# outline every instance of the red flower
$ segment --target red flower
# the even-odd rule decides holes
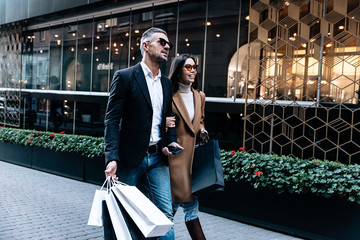
[[[245,151],[246,148],[244,147],[240,147],[239,150],[241,151]]]
[[[232,150],[231,153],[231,155],[235,155],[236,151],[234,150]]]
[[[37,134],[40,134],[40,131],[38,131]]]
[[[31,142],[30,138],[27,142],[28,143],[30,144]]]
[[[65,131],[62,131],[58,134],[65,134]]]
[[[31,137],[35,135],[33,134],[32,132],[30,135]]]
[[[255,174],[255,176],[259,176],[264,172],[260,171],[257,171]]]
[[[255,167],[253,166],[252,164],[250,167],[251,169]]]
[[[54,133],[51,133],[50,136],[54,136]]]
[[[40,136],[36,137],[39,139],[40,139]]]
[[[17,129],[17,133],[18,132],[21,130]]]
[[[315,161],[314,159],[314,163],[317,163],[316,159]]]

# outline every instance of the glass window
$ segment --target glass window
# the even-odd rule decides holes
[[[124,15],[116,16],[110,20],[108,24],[110,25],[111,29],[111,37],[112,41],[111,48],[111,61],[110,66],[105,65],[101,65],[97,68],[105,70],[110,67],[110,72],[111,78],[117,70],[127,68],[128,66],[129,41],[129,39],[130,16],[127,14]]]
[[[206,51],[205,85],[205,92],[207,96],[216,97],[234,97],[235,92],[239,93],[240,82],[237,78],[245,77],[247,73],[241,72],[241,68],[236,70],[236,68],[228,72],[228,69],[230,64],[231,58],[235,53],[237,49],[237,45],[239,13],[239,1],[230,1],[225,4],[223,0],[210,0],[208,3],[208,15],[207,28]],[[230,77],[233,79],[230,86],[229,93],[227,95],[227,82]]]
[[[62,43],[63,31],[62,27],[58,28],[52,29],[50,31],[50,63],[49,84],[49,89],[52,90],[58,90],[62,89],[60,80],[61,78],[62,67],[61,62],[62,48]]]
[[[168,72],[170,68],[171,62],[174,58],[176,54],[176,46],[175,48],[176,41],[177,19],[177,8],[178,4],[176,2],[175,4],[156,6],[154,10],[154,27],[158,27],[166,31],[167,32],[169,41],[173,44],[173,48],[170,52],[168,56],[168,61],[165,63],[161,65],[161,70],[163,74],[168,75]]]
[[[93,22],[89,23],[83,23],[78,25],[78,37],[77,56],[78,68],[76,80],[76,91],[90,91],[91,73],[91,56],[93,28]]]
[[[76,117],[75,134],[87,135],[98,136],[103,136],[104,130],[104,119],[105,115],[106,103],[82,102],[76,102]]]
[[[101,19],[94,22],[94,36],[93,59],[93,73],[92,91],[101,92],[107,92],[109,84],[109,69],[100,66],[109,66],[109,53],[110,49],[109,45],[110,37],[110,33],[111,29],[108,23],[112,19]]]
[[[64,37],[63,38],[63,63],[62,70],[63,68],[62,81],[62,90],[69,90],[76,91],[76,84],[77,74],[78,69],[79,71],[78,64],[76,57],[76,42],[78,27],[76,21],[75,23],[64,26],[63,33]]]
[[[130,52],[130,65],[132,66],[138,63],[142,60],[142,57],[140,49],[140,45],[141,37],[144,31],[151,27],[152,27],[152,18],[153,14],[152,9],[144,9],[140,11],[136,11],[132,13],[131,41]]]
[[[34,33],[32,32],[26,32],[24,34],[22,50],[22,77],[23,83],[22,88],[32,89],[33,75],[33,57],[34,37],[33,39]]]
[[[179,55],[186,54],[190,54],[197,60],[197,64],[199,65],[197,73],[198,84],[198,88],[201,89],[202,77],[202,69],[204,46],[204,37],[206,13],[206,3],[203,1],[192,1],[190,2],[181,2],[179,9],[179,18],[178,41],[177,46]],[[206,94],[210,94],[207,91]]]

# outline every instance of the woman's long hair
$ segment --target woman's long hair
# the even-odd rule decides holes
[[[170,68],[169,77],[172,81],[172,90],[173,94],[178,91],[179,87],[179,83],[181,75],[182,69],[187,59],[189,58],[193,59],[194,63],[197,64],[195,58],[194,58],[189,55],[185,54],[183,55],[177,56],[172,62]],[[197,72],[195,76],[194,82],[192,85],[193,89],[197,89]]]

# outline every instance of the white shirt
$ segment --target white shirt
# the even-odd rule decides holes
[[[194,100],[193,93],[191,90],[191,85],[186,85],[179,82],[179,90],[182,97],[185,105],[187,109],[188,114],[189,114],[190,120],[192,123],[194,116],[195,112],[194,111]]]
[[[154,77],[151,71],[146,65],[142,60],[140,64],[144,73],[149,92],[153,111],[152,122],[150,141],[149,145],[151,145],[155,144],[159,141],[161,140],[160,129],[160,127],[162,120],[163,94],[161,82],[161,73],[160,68],[158,75]]]

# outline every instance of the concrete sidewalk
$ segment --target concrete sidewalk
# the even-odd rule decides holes
[[[89,226],[88,227],[87,222],[95,190],[100,188],[99,186],[65,178],[19,166],[0,161],[0,240],[9,240],[50,239],[63,240],[67,239],[78,240],[102,239],[102,228]],[[209,214],[200,212],[200,220],[203,226],[205,234],[208,240],[217,239],[221,240],[230,239],[257,240],[292,240],[299,239],[290,236],[219,217]],[[183,214],[181,208],[175,216],[175,232],[177,240],[188,240],[190,238],[183,220]]]

